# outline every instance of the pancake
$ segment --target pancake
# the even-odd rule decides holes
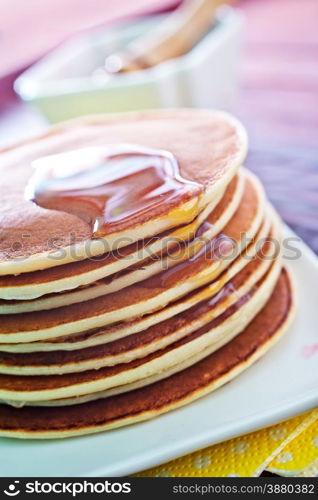
[[[175,367],[175,371],[182,369],[182,365],[186,360],[201,359],[207,356],[220,346],[219,342],[227,343],[244,329],[267,302],[279,277],[281,266],[278,259],[273,265],[266,275],[241,299],[236,302],[220,316],[207,323],[202,327],[176,342],[143,358],[127,363],[76,373],[68,373],[63,375],[31,376],[0,374],[0,400],[13,402],[26,401],[47,401],[80,396],[95,393],[145,380],[153,376],[161,378],[168,369]],[[207,302],[204,314],[208,314],[211,306]]]
[[[14,344],[0,344],[0,352],[35,352],[65,350],[75,350],[111,342],[144,330],[153,326],[187,310],[202,301],[210,298],[220,292],[222,288],[254,258],[262,245],[262,241],[265,243],[269,233],[270,221],[273,225],[275,234],[279,234],[279,221],[274,211],[270,209],[261,227],[252,241],[242,253],[222,274],[207,285],[193,291],[162,309],[134,320],[127,320],[104,327],[82,332],[78,334],[50,339],[46,342],[37,342]],[[275,257],[275,251],[272,252],[273,258]]]
[[[142,282],[111,294],[81,303],[80,307],[76,304],[47,311],[41,311],[16,315],[2,315],[0,325],[0,343],[15,343],[36,341],[70,334],[95,328],[134,317],[143,315],[163,307],[172,301],[207,283],[218,276],[236,257],[248,245],[248,240],[254,237],[260,226],[263,218],[265,205],[264,193],[261,186],[253,176],[246,181],[243,197],[238,209],[224,229],[224,233],[232,248],[231,255],[220,258],[215,258],[215,239],[200,250],[194,257]]]
[[[14,352],[19,353],[64,350],[76,350],[103,344],[131,335],[144,330],[175,315],[183,312],[202,301],[211,297],[219,293],[223,286],[245,267],[252,260],[253,260],[268,237],[270,225],[272,222],[274,234],[280,234],[279,224],[279,220],[274,210],[268,207],[268,214],[265,218],[261,227],[250,244],[244,250],[238,258],[223,272],[217,278],[212,280],[208,285],[199,287],[188,294],[184,297],[178,299],[167,306],[152,313],[133,319],[115,323],[110,325],[69,335],[57,337],[43,341],[28,342],[22,343],[0,344],[0,352]],[[272,252],[272,258],[275,258],[279,249],[275,246]],[[277,239],[279,243],[280,235]]]
[[[219,204],[221,208],[213,210],[211,214],[201,216],[191,225],[196,228],[188,245],[182,240],[177,239],[172,233],[167,240],[171,242],[171,247],[166,254],[153,256],[123,269],[112,275],[70,292],[51,293],[35,300],[0,300],[0,314],[11,314],[50,309],[85,301],[120,290],[150,277],[191,257],[205,244],[218,234],[229,221],[237,209],[241,200],[245,182],[244,174],[241,180],[234,179],[235,188],[230,188],[228,193]],[[130,264],[130,257],[126,255],[121,265],[119,262],[118,268]],[[19,275],[18,278],[38,273],[49,273],[56,268],[50,269],[33,273]],[[97,268],[101,276],[104,269],[109,269],[109,265],[105,264]],[[142,248],[135,253],[140,256],[150,250]],[[83,261],[59,267],[75,266],[82,265]],[[109,259],[115,264],[116,258],[112,252]],[[197,222],[201,219],[201,225]]]
[[[225,192],[221,194],[219,202],[213,211],[211,203],[190,223],[170,230],[150,238],[125,246],[118,250],[92,258],[37,271],[15,275],[0,276],[0,298],[8,300],[27,300],[36,298],[49,293],[53,293],[76,288],[96,281],[118,272],[130,266],[142,265],[142,261],[151,256],[164,255],[179,242],[190,240],[201,224],[209,217],[213,218],[213,223],[221,230],[231,217],[239,204],[243,190],[245,178],[244,174],[236,175],[226,188]],[[0,306],[5,313],[5,302],[1,301]]]
[[[292,317],[293,307],[293,300],[290,280],[285,270],[283,270],[270,299],[262,310],[244,330],[230,342],[191,367],[161,381],[140,389],[119,395],[79,405],[54,408],[36,408],[32,407],[14,408],[2,404],[0,408],[0,436],[7,437],[40,439],[51,438],[60,438],[94,433],[146,420],[194,401],[231,380],[263,355],[281,336],[286,329]]]
[[[240,123],[226,113],[198,110],[158,110],[142,112],[81,118],[52,127],[48,132],[33,139],[3,150],[0,156],[0,167],[2,174],[0,193],[2,204],[1,218],[2,236],[0,242],[0,275],[15,274],[53,267],[110,251],[133,242],[192,221],[204,207],[216,201],[218,194],[225,189],[244,159],[247,147],[246,134]],[[165,150],[174,155],[178,163],[181,177],[186,180],[173,196],[137,215],[120,218],[116,223],[107,225],[101,238],[92,239],[92,229],[89,223],[76,215],[58,210],[47,210],[25,199],[24,190],[32,174],[32,161],[51,155],[86,148],[93,148],[121,143],[141,144],[145,147]]]
[[[68,398],[44,401],[4,401],[5,404],[9,404],[15,407],[32,406],[48,406],[46,407],[77,405],[96,400],[109,397],[138,389],[162,380],[190,367],[208,355],[206,351],[200,351],[195,354],[188,357],[183,361],[159,372],[147,377],[135,381],[98,392]],[[246,303],[246,301],[251,299],[262,279],[260,279],[256,287],[252,286],[249,293],[241,297],[239,292],[237,297],[237,302],[231,305],[230,300],[227,308],[224,313],[211,320],[208,325],[200,328],[198,332],[205,332],[209,329],[215,328],[214,333],[216,333],[213,343],[209,349],[208,353],[214,352],[222,347],[232,339],[237,333],[235,323],[233,328],[233,324],[225,325],[224,319],[229,317],[240,308],[241,313],[245,314],[245,309],[240,307]],[[223,322],[225,329],[216,328]],[[221,309],[218,311],[213,308],[212,319],[215,311],[221,313]],[[279,269],[280,265],[276,263],[276,271]],[[234,293],[231,298],[234,298]],[[242,289],[238,292],[244,291]]]
[[[278,239],[278,235],[271,232],[260,250],[235,277],[223,286],[219,292],[206,300],[199,303],[186,311],[143,331],[106,344],[72,351],[63,351],[23,354],[0,353],[0,373],[22,375],[44,375],[72,373],[125,363],[141,358],[166,347],[203,326],[206,322],[210,322],[223,313],[236,302],[244,297],[264,275],[270,267],[273,261],[271,243],[272,238]]]

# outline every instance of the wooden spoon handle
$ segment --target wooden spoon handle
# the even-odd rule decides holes
[[[106,71],[110,73],[125,72],[149,68],[169,59],[181,56],[189,51],[209,29],[214,21],[216,9],[222,4],[226,3],[225,0],[185,0],[171,15],[148,35],[139,38],[135,41],[131,43],[121,52],[113,54],[106,58],[105,65]]]

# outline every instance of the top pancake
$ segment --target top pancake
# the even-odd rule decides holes
[[[242,162],[246,153],[247,142],[244,130],[238,122],[224,113],[193,110],[155,111],[91,117],[76,120],[53,127],[48,133],[2,152],[0,162],[2,177],[0,191],[2,206],[0,217],[1,230],[0,253],[0,275],[13,274],[47,268],[86,258],[88,250],[90,255],[99,255],[110,249],[119,248],[127,237],[132,242],[190,221],[225,188]],[[124,219],[116,227],[116,231],[106,235],[103,239],[91,240],[91,230],[88,224],[78,217],[65,212],[44,209],[24,199],[24,189],[32,173],[31,163],[41,157],[75,149],[115,143],[140,144],[147,147],[168,150],[175,156],[179,164],[181,177],[199,184],[196,189],[182,191],[166,204],[158,206],[140,218]]]

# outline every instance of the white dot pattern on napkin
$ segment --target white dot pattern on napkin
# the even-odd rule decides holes
[[[244,454],[248,448],[248,443],[244,441],[239,441],[235,443],[233,447],[233,453],[237,455]]]
[[[208,467],[211,463],[210,457],[206,455],[200,455],[200,456],[195,458],[193,461],[193,466],[197,469],[202,469]]]
[[[277,440],[277,441],[281,440],[285,438],[287,434],[287,430],[285,428],[281,427],[279,428],[274,429],[276,428],[270,430],[269,435],[273,440]]]
[[[163,469],[161,470],[157,473],[155,477],[171,477],[171,473],[166,469]]]
[[[283,452],[279,454],[277,458],[277,462],[281,463],[285,463],[289,462],[293,460],[293,456],[291,452]]]

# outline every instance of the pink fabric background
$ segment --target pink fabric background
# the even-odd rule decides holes
[[[0,0],[1,49],[0,54],[0,78],[28,65],[69,36],[75,33],[107,22],[123,16],[128,16],[155,9],[162,9],[175,4],[176,0],[46,0]]]

